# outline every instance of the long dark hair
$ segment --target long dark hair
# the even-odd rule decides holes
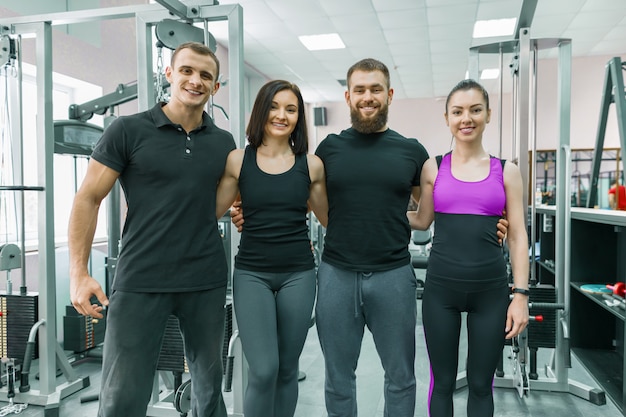
[[[265,128],[272,105],[272,101],[277,93],[284,90],[289,90],[294,93],[298,101],[298,120],[290,138],[290,145],[294,154],[308,153],[308,135],[306,123],[304,102],[298,86],[288,81],[282,80],[274,80],[268,82],[264,85],[260,89],[255,100],[246,132],[249,144],[254,148],[261,146],[265,133]]]

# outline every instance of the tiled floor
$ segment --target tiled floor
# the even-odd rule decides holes
[[[515,389],[495,388],[496,416],[503,417],[601,417],[615,417],[623,416],[607,397],[607,405],[598,406],[571,394],[533,390],[531,382],[531,391],[527,397],[521,398]],[[306,378],[300,382],[300,393],[295,417],[325,417],[323,388],[324,382],[324,365],[315,327],[311,327],[300,362],[300,370],[306,374]],[[383,375],[381,366],[370,334],[366,331],[357,373],[357,385],[360,417],[383,417]],[[80,402],[89,396],[97,394],[100,381],[100,363],[95,358],[76,363],[75,368],[79,374],[90,376],[90,386],[62,400],[59,408],[44,412],[43,407],[31,406],[21,413],[19,417],[55,417],[55,414],[62,417],[96,417],[97,401]],[[418,316],[418,325],[416,329],[417,357],[415,366],[417,379],[417,404],[415,416],[427,416],[428,367],[422,327]],[[569,372],[569,379],[590,386],[597,387],[596,383],[573,358],[573,367]],[[464,388],[460,388],[455,396],[455,417],[466,417],[465,406],[468,391]],[[550,352],[542,352],[541,348],[538,365],[541,370],[548,360]],[[233,409],[233,393],[226,393],[225,398],[228,408]],[[172,410],[159,415],[178,417],[180,414]],[[133,381],[128,381],[130,390]],[[38,381],[32,381],[34,388]],[[505,357],[505,365],[510,362]]]
[[[617,417],[622,415],[608,399],[606,405],[598,406],[568,393],[558,393],[542,391],[531,391],[527,397],[520,399],[515,389],[495,388],[496,416],[507,417],[520,417],[524,416],[541,417],[545,416],[556,417]],[[295,417],[326,417],[323,394],[324,376],[323,358],[318,344],[316,331],[314,326],[310,331],[300,363],[300,369],[306,374],[306,378],[300,382],[300,394]],[[366,332],[357,373],[357,385],[360,417],[383,417],[383,403],[382,395],[383,383],[382,369],[370,335]],[[62,417],[96,417],[97,401],[81,403],[81,399],[97,393],[100,381],[99,375],[100,365],[97,360],[87,360],[75,366],[80,375],[90,375],[90,386],[62,400],[57,414]],[[428,382],[428,366],[426,362],[422,328],[418,326],[416,330],[417,350],[416,370],[417,380],[417,404],[415,416],[427,416],[426,406]],[[576,362],[570,373],[570,379],[592,386],[597,386],[591,377],[585,373]],[[465,409],[467,390],[463,388],[458,390],[455,399],[455,416],[460,417],[466,416]],[[19,417],[54,417],[54,412],[45,413],[43,407],[29,406]],[[233,393],[226,393],[225,399],[232,412],[233,402]],[[179,413],[173,411],[165,415],[178,417]],[[128,388],[132,386],[131,380]]]

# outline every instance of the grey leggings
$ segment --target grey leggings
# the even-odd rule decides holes
[[[316,277],[314,269],[299,272],[277,273],[247,271],[235,268],[233,279],[233,300],[236,319],[243,350],[249,366],[248,375],[248,384],[244,398],[244,416],[249,417],[292,417],[295,411],[298,394],[298,362],[310,325],[316,290]]]

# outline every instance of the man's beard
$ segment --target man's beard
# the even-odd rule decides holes
[[[387,123],[388,117],[388,105],[381,105],[375,117],[370,119],[368,118],[364,118],[360,113],[358,108],[352,107],[350,111],[352,127],[360,133],[368,134],[381,131]]]

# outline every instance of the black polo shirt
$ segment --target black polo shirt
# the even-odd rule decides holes
[[[124,192],[128,208],[122,235],[122,246],[112,289],[139,292],[179,292],[209,289],[227,285],[227,265],[215,213],[217,183],[222,175],[228,153],[237,147],[231,134],[217,127],[205,112],[201,126],[187,134],[181,126],[171,122],[163,112],[159,103],[150,110],[133,115],[120,117],[107,128],[91,155],[95,160],[120,173],[119,180]]]

